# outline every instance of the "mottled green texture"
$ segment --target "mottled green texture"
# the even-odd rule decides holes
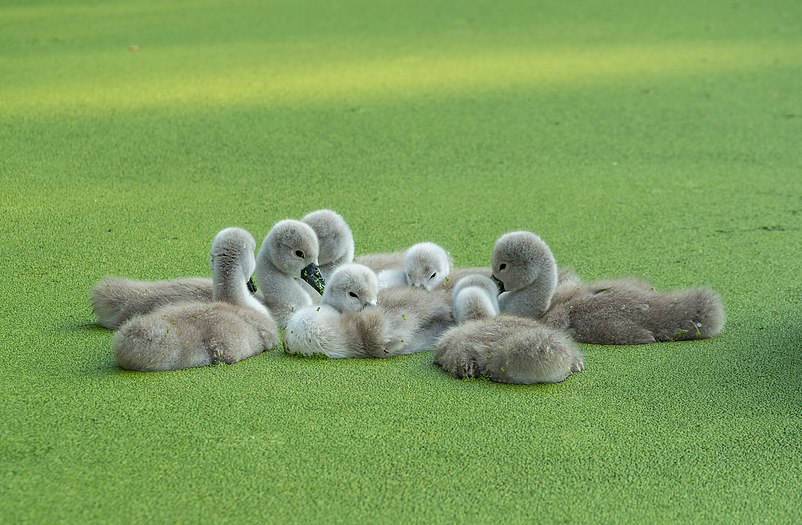
[[[0,269],[4,302],[0,311],[0,519],[3,523],[360,522],[472,522],[717,523],[798,522],[802,512],[802,4],[797,0],[761,2],[367,1],[236,2],[143,0],[138,2],[1,2],[0,7]],[[423,240],[443,244],[459,266],[488,264],[493,241],[506,230],[531,229],[548,241],[560,265],[572,266],[586,279],[628,274],[649,278],[664,290],[706,283],[722,293],[729,318],[724,334],[712,340],[629,347],[585,347],[587,370],[558,385],[522,387],[451,378],[432,364],[432,352],[385,360],[302,359],[273,351],[238,364],[158,374],[122,372],[113,363],[110,332],[94,326],[87,298],[89,287],[106,273],[149,279],[208,274],[208,246],[218,229],[237,224],[261,239],[274,222],[326,207],[340,211],[351,225],[360,253],[401,249]]]

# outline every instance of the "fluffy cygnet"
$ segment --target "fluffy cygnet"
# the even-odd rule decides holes
[[[450,308],[443,300],[432,297],[422,289],[404,287],[379,292],[378,280],[374,272],[363,265],[348,264],[336,269],[328,283],[320,304],[305,307],[292,316],[285,330],[285,347],[288,352],[306,355],[322,354],[331,357],[386,357],[413,352],[432,347],[436,338],[451,322]]]
[[[500,315],[466,322],[450,329],[443,334],[436,345],[434,362],[456,378],[485,377],[497,382],[525,384],[540,383],[556,383],[564,380],[573,373],[584,370],[584,359],[576,343],[564,332],[545,325],[533,319],[504,315]]]
[[[263,300],[281,327],[285,326],[294,312],[303,307],[317,303],[324,291],[325,283],[318,266],[319,248],[317,236],[310,226],[303,222],[289,219],[277,222],[264,239],[258,254],[256,268],[256,277]]]
[[[497,284],[490,278],[480,274],[472,274],[461,278],[452,291],[452,303],[453,317],[458,324],[467,321],[497,316],[500,310],[497,298],[498,294]]]
[[[561,273],[558,287],[557,268],[553,256],[544,242],[534,234],[527,232],[515,232],[503,236],[497,241],[493,254],[493,273],[506,291],[499,296],[500,311],[520,316],[538,318],[553,326],[567,330],[579,342],[603,344],[638,344],[666,341],[708,338],[719,334],[724,325],[724,310],[720,295],[706,287],[672,292],[655,291],[646,281],[629,278],[612,279],[590,284],[582,284],[578,277],[570,271]]]
[[[284,332],[285,349],[289,353],[305,355],[324,355],[335,358],[354,357],[383,357],[387,355],[383,334],[383,320],[380,312],[375,308],[379,287],[375,273],[367,267],[356,264],[346,264],[335,270],[329,280],[319,305],[306,306],[292,315]]]
[[[498,299],[501,311],[525,317],[540,317],[548,309],[558,281],[557,267],[553,254],[545,242],[538,236],[530,232],[518,231],[505,234],[496,241],[492,256],[493,278],[502,284],[503,290]]]
[[[378,275],[381,288],[404,285],[424,288],[428,291],[438,288],[445,282],[449,275],[451,266],[451,262],[447,252],[439,245],[429,242],[414,244],[405,252],[403,268],[392,268],[381,271]]]
[[[341,215],[331,210],[323,209],[309,213],[301,220],[310,226],[317,236],[319,244],[319,267],[324,279],[328,279],[333,271],[339,266],[353,262],[354,254],[354,239],[351,229]]]
[[[114,335],[113,346],[118,363],[122,368],[141,371],[158,371],[173,370],[219,363],[234,363],[274,347],[278,341],[278,327],[265,307],[251,296],[248,283],[255,266],[255,240],[248,232],[239,228],[225,228],[214,238],[211,254],[211,265],[213,273],[213,301],[193,301],[166,305],[147,314],[136,316],[125,322]]]

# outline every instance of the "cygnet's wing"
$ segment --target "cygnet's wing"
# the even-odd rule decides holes
[[[405,261],[405,252],[390,252],[386,253],[379,253],[367,254],[359,256],[354,259],[355,263],[364,265],[370,268],[377,273],[383,270],[395,268],[403,268]]]

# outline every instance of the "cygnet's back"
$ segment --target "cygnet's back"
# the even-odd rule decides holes
[[[456,378],[485,377],[497,382],[526,384],[539,383],[553,383],[562,381],[575,372],[584,370],[584,359],[576,343],[564,332],[545,325],[533,319],[504,315],[465,322],[445,332],[437,343],[434,362]]]
[[[133,317],[122,325],[113,338],[113,346],[119,365],[126,369],[145,371],[162,371],[220,363],[234,363],[275,346],[278,341],[278,330],[275,322],[265,307],[250,296],[247,283],[254,269],[255,263],[254,257],[255,241],[248,232],[239,228],[227,228],[218,233],[212,245],[211,262],[213,277],[213,302],[186,302],[167,305],[146,314]]]
[[[556,294],[552,305],[542,321],[569,331],[578,341],[599,344],[644,344],[658,342],[709,338],[718,335],[723,328],[725,321],[724,307],[720,296],[712,289],[704,287],[667,292],[654,290],[648,282],[631,278],[618,278],[578,286],[564,294]]]
[[[137,315],[145,314],[165,305],[188,301],[203,301],[210,302],[212,298],[212,279],[203,277],[190,277],[156,281],[136,280],[122,277],[108,276],[97,283],[90,291],[90,301],[92,309],[98,319],[98,324],[106,328],[115,329],[127,320]]]

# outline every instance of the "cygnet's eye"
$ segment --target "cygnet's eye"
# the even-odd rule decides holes
[[[349,296],[355,298],[359,299],[358,298],[358,295],[354,292],[349,292]]]
[[[435,278],[437,274],[436,272],[432,274],[429,278],[430,280]]]
[[[296,250],[295,253],[296,256],[300,258],[304,258],[305,256],[304,252],[301,250]]]
[[[501,271],[505,270],[507,266],[506,263],[502,263],[499,267],[500,272]]]

